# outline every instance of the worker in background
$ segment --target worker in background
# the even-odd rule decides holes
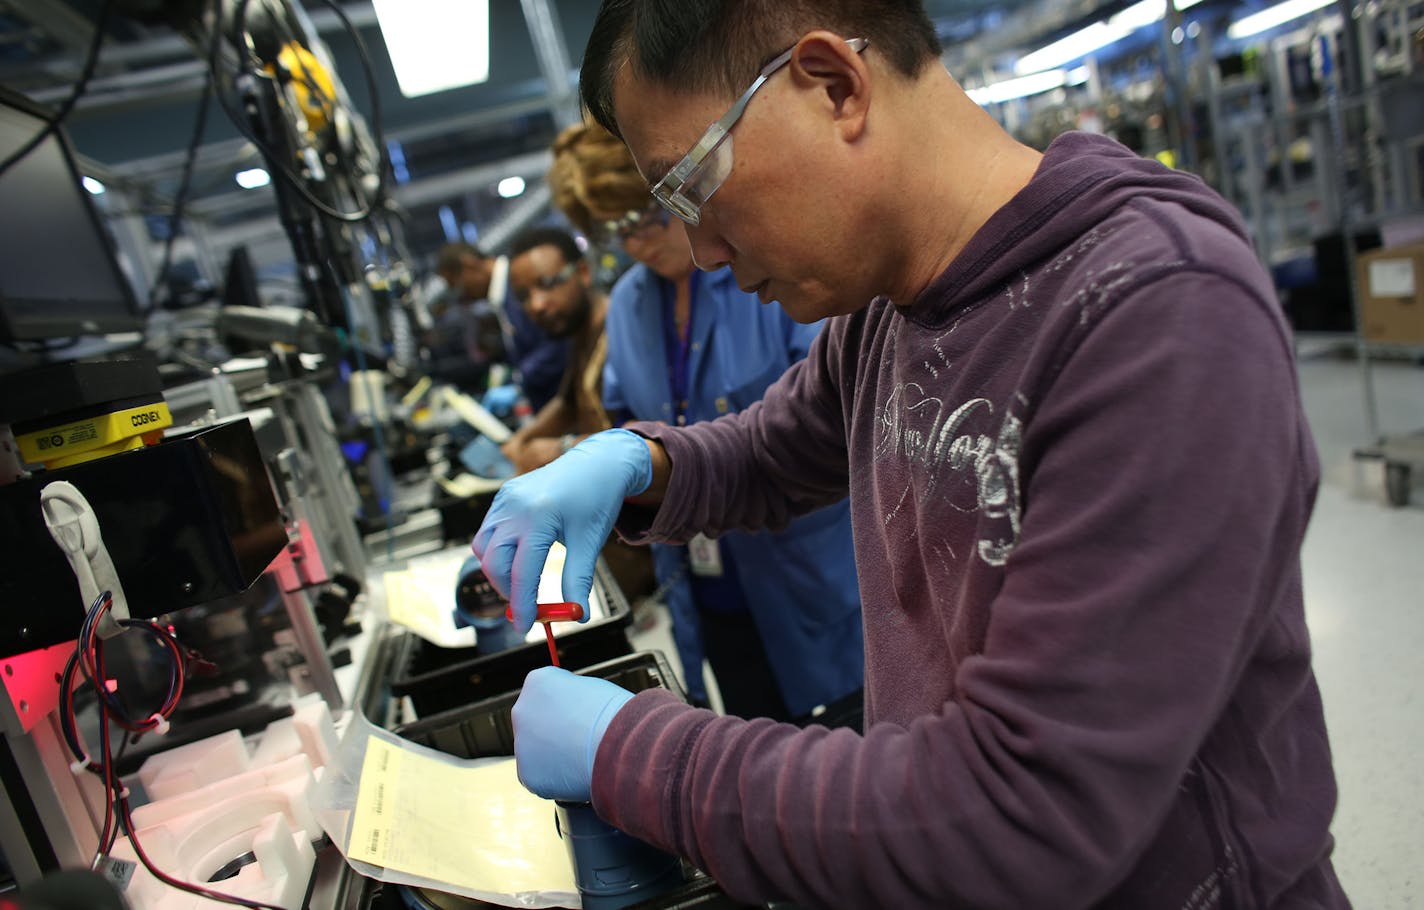
[[[529,472],[550,462],[588,436],[612,426],[602,403],[602,376],[607,350],[605,326],[609,298],[594,287],[591,270],[570,233],[556,228],[531,228],[513,239],[509,253],[509,285],[527,318],[551,339],[568,341],[569,355],[558,393],[500,447],[519,473]],[[603,553],[624,594],[631,599],[652,591],[653,567],[648,552],[612,539]]]
[[[434,270],[441,283],[427,304],[428,322],[421,336],[428,372],[434,377],[451,383],[468,392],[482,393],[488,384],[491,367],[506,361],[507,355],[500,315],[487,299],[493,262],[469,243],[452,243],[440,248]]]
[[[510,289],[529,319],[548,337],[569,341],[570,354],[557,394],[502,446],[502,450],[521,474],[549,463],[585,436],[611,426],[601,400],[602,372],[606,356],[605,320],[608,306],[607,296],[594,288],[591,271],[571,234],[556,228],[534,228],[519,235],[512,242],[510,252]]]
[[[444,245],[437,255],[436,274],[443,284],[427,306],[430,324],[423,336],[436,377],[452,380],[469,392],[483,392],[490,383],[492,364],[504,364],[509,368],[503,380],[487,393],[486,404],[499,413],[506,414],[522,394],[536,409],[544,406],[556,393],[568,356],[567,341],[550,338],[532,322],[508,293],[508,256],[488,256],[473,244],[458,242]]]
[[[541,796],[588,800],[610,824],[695,862],[737,899],[841,907],[1347,908],[1330,859],[1336,788],[1304,615],[1299,552],[1319,479],[1319,462],[1301,409],[1288,329],[1238,213],[1195,177],[1140,158],[1106,137],[1068,132],[1041,153],[1016,143],[942,68],[934,27],[916,0],[756,0],[671,3],[606,0],[596,18],[582,64],[582,98],[598,121],[621,135],[657,198],[684,220],[699,267],[731,267],[739,284],[804,322],[831,317],[809,353],[747,411],[683,428],[647,423],[594,435],[548,467],[504,485],[473,544],[527,629],[543,554],[555,537],[567,543],[564,595],[579,597],[595,544],[615,522],[632,541],[681,539],[738,528],[774,527],[850,493],[866,632],[866,733],[713,716],[657,690],[631,694],[608,681],[544,667],[529,674],[513,714],[520,779]]]
[[[804,358],[822,323],[800,324],[738,289],[731,270],[696,271],[684,226],[655,203],[622,142],[602,127],[591,123],[568,127],[556,141],[549,179],[555,203],[576,227],[608,248],[619,246],[636,262],[612,287],[606,327],[608,349],[603,374],[603,403],[616,426],[634,418],[684,425],[746,409],[793,363]],[[784,532],[729,533],[715,540],[699,536],[689,545],[653,545],[654,559],[692,702],[706,705],[707,695],[700,673],[705,653],[727,714],[769,718],[859,727],[862,714],[863,641],[848,505],[845,500],[793,521]]]

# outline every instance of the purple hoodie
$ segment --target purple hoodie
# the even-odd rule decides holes
[[[655,691],[638,694],[615,718],[597,752],[592,791],[598,813],[626,831],[691,858],[736,897],[839,907],[1347,908],[1329,859],[1336,790],[1303,611],[1299,551],[1318,480],[1318,461],[1301,411],[1289,333],[1236,213],[1196,178],[1141,159],[1105,138],[1071,133],[1052,144],[1030,184],[995,214],[945,272],[907,307],[881,300],[829,323],[808,356],[744,413],[680,430],[645,424],[637,430],[662,441],[675,467],[665,503],[637,539],[680,540],[697,531],[774,526],[850,493],[865,623],[867,734],[714,717]]]

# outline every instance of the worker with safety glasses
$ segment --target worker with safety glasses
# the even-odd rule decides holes
[[[539,569],[553,539],[568,544],[564,595],[586,592],[597,546],[614,525],[632,541],[674,540],[742,528],[776,527],[850,493],[865,626],[865,734],[719,717],[655,690],[639,693],[551,668],[531,672],[515,709],[516,759],[523,784],[542,796],[588,800],[610,824],[690,859],[740,900],[788,899],[805,906],[1033,908],[1348,907],[1329,858],[1336,785],[1304,615],[1299,551],[1319,478],[1319,462],[1301,410],[1288,328],[1238,214],[1197,178],[1139,158],[1106,137],[1068,132],[1040,153],[1017,143],[944,71],[933,26],[914,0],[605,1],[583,58],[581,94],[595,119],[622,137],[657,199],[684,223],[699,267],[731,267],[739,285],[804,322],[830,318],[810,352],[747,411],[684,428],[644,423],[595,435],[546,468],[504,486],[473,544],[491,580],[510,594],[519,625],[530,626]]]
[[[655,202],[622,141],[595,123],[567,127],[554,142],[549,181],[554,202],[572,224],[605,249],[620,249],[635,261],[610,290],[606,323],[607,355],[603,370],[603,403],[615,427],[637,418],[683,426],[744,410],[760,400],[767,387],[807,354],[823,323],[800,324],[739,289],[731,269],[701,272],[695,268],[684,224]],[[796,519],[780,532],[730,532],[715,540],[700,535],[685,545],[658,544],[651,547],[689,697],[694,703],[711,704],[701,674],[705,657],[726,714],[860,728],[863,710],[863,640],[848,501],[843,500]]]

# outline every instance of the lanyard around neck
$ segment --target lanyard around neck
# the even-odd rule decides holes
[[[674,423],[680,426],[687,424],[686,414],[689,407],[689,382],[691,342],[701,273],[695,270],[689,280],[689,292],[688,315],[683,332],[678,332],[675,319],[676,289],[675,283],[658,278],[662,309],[662,318],[669,387],[672,403]]]

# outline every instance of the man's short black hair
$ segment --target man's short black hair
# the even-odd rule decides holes
[[[560,251],[565,262],[577,262],[582,258],[582,254],[573,236],[565,230],[549,227],[537,227],[523,231],[512,240],[508,255],[511,260],[536,247],[550,245],[557,247]]]
[[[582,63],[579,85],[583,104],[597,122],[621,138],[613,113],[613,76],[626,61],[637,75],[683,93],[717,92],[732,98],[747,88],[762,67],[809,31],[822,27],[848,38],[862,37],[899,72],[910,78],[942,53],[937,34],[920,0],[604,0],[595,20]]]
[[[470,254],[481,260],[488,258],[478,247],[467,242],[453,242],[442,246],[437,254],[435,270],[437,274],[444,276],[458,275],[464,267],[465,257]]]

